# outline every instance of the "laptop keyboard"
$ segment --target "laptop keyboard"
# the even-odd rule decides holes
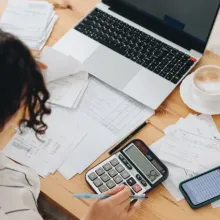
[[[192,66],[196,61],[196,59],[168,45],[145,33],[98,9],[95,9],[92,13],[87,16],[79,25],[75,27],[76,30],[102,44],[120,54],[148,69],[168,80],[175,84],[177,84],[180,80]]]

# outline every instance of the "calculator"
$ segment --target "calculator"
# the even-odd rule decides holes
[[[148,192],[164,181],[168,176],[168,169],[156,155],[147,147],[143,141],[136,139],[127,144],[125,147],[108,158],[91,169],[86,173],[86,180],[91,187],[96,193],[100,194],[105,192],[119,185],[123,184],[127,185],[130,189],[133,195],[140,195],[144,194]]]

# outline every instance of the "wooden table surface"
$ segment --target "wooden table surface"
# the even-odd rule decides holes
[[[220,209],[213,209],[209,206],[203,208],[195,211],[190,208],[184,200],[177,202],[174,199],[163,186],[156,187],[156,189],[149,193],[149,199],[145,201],[143,207],[139,210],[134,218],[136,220],[216,220],[220,220]],[[80,219],[88,209],[89,205],[93,202],[91,200],[75,199],[72,198],[72,193],[87,192],[92,192],[91,190],[84,180],[85,171],[82,175],[78,175],[68,181],[58,172],[45,179],[41,179],[41,192],[46,198],[56,204],[62,209],[73,216]],[[150,119],[150,123],[134,138],[140,138],[149,146],[165,134],[161,131],[167,126],[176,122],[181,117],[185,117],[190,113],[195,113],[186,106],[184,104],[180,97],[179,90],[179,86],[173,92],[164,102],[159,108],[154,116]],[[47,43],[47,45],[52,46],[57,41],[92,8],[96,4],[97,0],[71,0],[71,2],[74,7],[72,11],[68,9],[56,9],[58,16],[59,14],[59,19],[50,38]],[[20,117],[20,112],[18,112],[8,123],[3,132],[0,133],[0,149],[3,149],[14,133],[14,130]],[[202,59],[196,68],[208,64],[220,65],[220,57],[217,56],[207,51]],[[109,156],[106,151],[94,164],[90,165],[93,166]],[[220,127],[220,117],[215,115],[214,119],[219,129]],[[1,12],[3,11],[4,5],[3,2],[0,6]]]

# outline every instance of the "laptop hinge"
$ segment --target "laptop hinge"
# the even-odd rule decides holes
[[[190,53],[191,55],[195,57],[200,59],[202,56],[203,55],[199,52],[196,51],[192,49],[191,48]]]
[[[107,11],[110,7],[110,6],[104,3],[101,2],[97,4],[96,7],[99,7],[97,8],[104,10],[102,11]]]

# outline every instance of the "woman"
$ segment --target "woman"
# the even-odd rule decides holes
[[[44,115],[50,114],[50,110],[46,104],[49,97],[39,66],[35,61],[28,49],[17,39],[13,36],[7,33],[0,31],[0,106],[0,129],[3,131],[8,121],[15,115],[18,110],[23,109],[23,117],[20,121],[20,125],[28,127],[35,131],[37,136],[46,133],[47,126],[43,120]],[[7,219],[38,220],[42,219],[37,209],[37,201],[40,189],[39,178],[34,171],[26,167],[21,166],[10,160],[0,153],[0,219]],[[97,201],[93,204],[83,218],[83,220],[129,220],[141,204],[139,200],[132,208],[130,205],[130,189],[124,185],[107,192],[113,195],[111,198]],[[28,119],[24,115],[29,115]]]

